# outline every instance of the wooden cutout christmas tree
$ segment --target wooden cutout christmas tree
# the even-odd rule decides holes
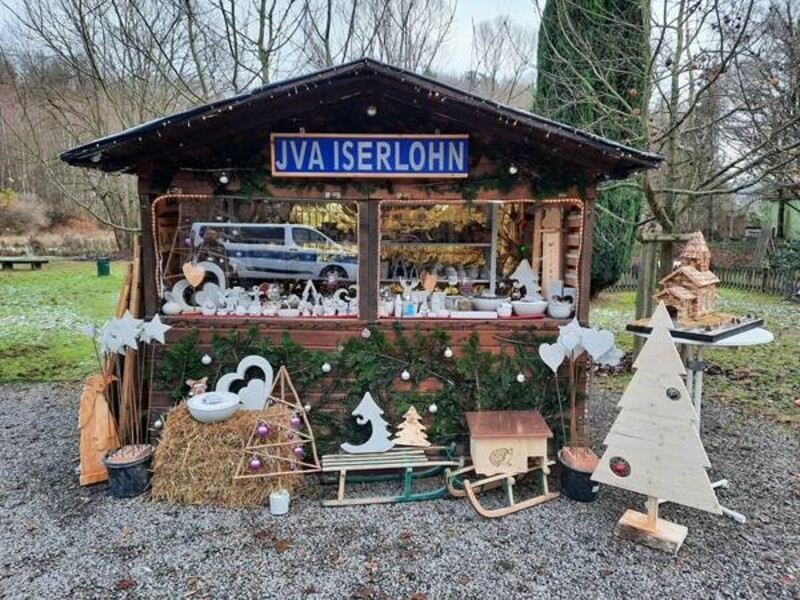
[[[262,417],[257,421],[240,460],[234,479],[247,479],[299,474],[320,471],[320,464],[312,430],[299,396],[291,381],[285,366],[281,366],[270,393],[267,404],[274,415],[267,420]]]
[[[619,521],[615,531],[617,535],[658,549],[677,552],[688,532],[686,527],[658,518],[658,498],[717,514],[722,513],[706,471],[710,465],[696,427],[697,416],[681,376],[685,370],[670,334],[671,320],[664,304],[660,302],[650,321],[651,333],[634,364],[636,370],[619,403],[620,413],[603,443],[607,448],[592,476],[594,481],[648,495],[648,514],[628,510]]]
[[[394,443],[390,438],[390,433],[388,429],[388,422],[381,417],[383,411],[375,402],[370,393],[366,392],[361,401],[351,414],[356,417],[356,422],[360,425],[370,424],[372,429],[370,437],[365,443],[358,445],[344,443],[339,447],[346,452],[359,454],[368,453],[385,452],[393,447]]]
[[[404,421],[397,426],[397,431],[393,440],[396,445],[420,447],[428,447],[432,444],[428,440],[424,430],[428,429],[423,424],[420,416],[414,406],[411,406],[404,416]]]

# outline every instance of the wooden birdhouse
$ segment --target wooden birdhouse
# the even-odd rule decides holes
[[[697,321],[714,312],[719,280],[710,269],[710,252],[702,233],[698,231],[693,234],[682,252],[680,267],[660,281],[662,289],[653,296],[658,301],[663,301],[672,317],[682,324],[686,324]]]

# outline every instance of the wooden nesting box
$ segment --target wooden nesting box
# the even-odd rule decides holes
[[[528,458],[542,458],[542,464],[546,463],[547,451],[547,440],[554,435],[538,411],[486,411],[484,412],[467,412],[466,417],[470,433],[470,451],[476,473],[483,475],[507,474],[511,475],[528,471]]]

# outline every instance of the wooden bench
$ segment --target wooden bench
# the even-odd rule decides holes
[[[16,264],[28,264],[31,266],[31,270],[41,270],[42,265],[49,263],[48,259],[25,257],[0,257],[0,263],[2,266],[2,270],[12,270]]]
[[[403,447],[392,449],[384,453],[344,454],[326,455],[322,457],[322,473],[338,473],[338,492],[336,500],[323,501],[324,506],[342,506],[402,502],[435,499],[444,496],[447,492],[447,485],[424,492],[412,492],[412,485],[415,475],[415,469],[422,469],[428,472],[432,469],[442,472],[446,467],[457,467],[462,464],[450,458],[450,448],[441,447],[419,448],[408,448]],[[384,471],[397,471],[401,471],[405,489],[401,495],[345,499],[345,493],[348,473]]]

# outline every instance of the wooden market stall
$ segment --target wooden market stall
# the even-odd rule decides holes
[[[476,332],[482,348],[500,352],[502,339],[522,330],[550,334],[574,315],[587,321],[596,182],[656,167],[660,158],[464,91],[431,79],[368,58],[259,88],[146,123],[66,151],[61,158],[73,166],[137,175],[141,209],[143,316],[158,314],[172,327],[162,351],[196,330],[198,348],[208,348],[213,334],[256,327],[261,336],[277,340],[286,335],[304,348],[335,349],[368,326],[373,329],[444,330],[455,348]],[[170,406],[169,393],[154,386],[150,393],[150,408]],[[158,355],[148,360],[158,370]]]

